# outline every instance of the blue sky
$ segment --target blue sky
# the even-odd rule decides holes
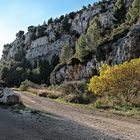
[[[50,17],[54,17],[52,18],[58,17],[61,15],[68,13],[72,11],[76,11],[82,7],[84,5],[92,4],[99,0],[0,0],[0,56],[3,49],[3,44],[8,43],[9,43],[15,39],[15,35],[19,30],[23,30],[26,31],[28,26],[33,25],[43,24],[43,21],[47,21]]]

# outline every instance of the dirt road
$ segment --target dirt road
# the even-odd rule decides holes
[[[88,109],[84,109],[77,107],[61,103],[32,95],[28,93],[19,93],[21,96],[24,103],[30,108],[40,110],[47,113],[45,116],[28,112],[20,113],[14,113],[9,110],[0,109],[0,140],[117,140],[121,139],[128,140],[140,140],[140,120],[137,120],[120,117],[98,112]]]

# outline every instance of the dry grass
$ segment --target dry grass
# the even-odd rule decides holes
[[[27,91],[39,96],[44,97],[53,98],[51,99],[56,99],[62,96],[62,92],[61,92],[54,90],[49,90],[45,88],[38,89],[32,88],[30,86],[30,89],[29,87]]]
[[[27,91],[37,95],[39,91],[39,89],[37,89],[29,87],[27,90]]]
[[[83,81],[76,81],[66,82],[61,85],[52,85],[48,87],[44,87],[39,85],[37,85],[27,80],[23,82],[20,87],[19,90],[23,91],[27,91],[34,94],[39,96],[48,98],[55,99],[61,98],[68,102],[75,103],[79,103],[88,104],[92,102],[93,100],[93,98],[95,98],[93,94],[87,91],[87,87],[85,82]],[[23,86],[25,88],[20,88]]]

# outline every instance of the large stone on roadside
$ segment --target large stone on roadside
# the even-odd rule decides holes
[[[0,97],[0,103],[6,104],[9,105],[13,105],[21,103],[21,97],[15,93],[12,89],[8,88],[4,88],[2,93]]]

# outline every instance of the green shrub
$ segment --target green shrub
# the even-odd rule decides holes
[[[116,18],[117,22],[119,22],[119,23],[123,21],[124,21],[126,13],[126,9],[125,5],[124,0],[117,0],[113,9],[114,13],[114,17]],[[121,16],[120,17],[120,15],[121,15]]]
[[[127,18],[127,22],[131,23],[135,22],[140,15],[140,1],[138,0],[133,0],[132,6],[130,7],[128,12],[126,16]]]
[[[110,33],[110,30],[108,29],[104,29],[106,28],[102,27],[100,22],[98,18],[98,16],[96,16],[91,22],[86,34],[80,36],[80,38],[78,40],[75,49],[76,47],[76,52],[75,56],[81,61],[83,61],[87,59],[87,56],[91,54],[91,53],[95,53],[97,51],[97,47],[103,43],[107,38]]]
[[[33,84],[28,80],[24,80],[26,81],[21,82],[21,84],[19,88],[21,91],[27,91],[31,84]]]
[[[126,24],[128,23],[124,23],[122,24],[116,28],[114,28],[110,36],[109,40],[117,40],[117,39],[122,37],[127,34],[127,33],[129,30],[130,25]]]
[[[62,84],[62,90],[65,95],[73,93],[75,94],[79,94],[84,92],[86,86],[85,82],[81,81],[68,81],[70,82],[66,82]]]
[[[20,90],[23,91],[27,91],[28,90],[28,86],[26,85],[20,85]]]
[[[79,38],[77,43],[76,44],[76,54],[75,54],[77,58],[81,61],[83,61],[85,57],[89,54],[91,50],[88,48],[88,44],[86,40],[86,36],[85,35],[81,35],[80,38]]]
[[[44,26],[38,26],[36,30],[37,34],[37,38],[38,38],[42,37],[46,35],[45,33],[46,27]]]
[[[48,21],[48,25],[52,23],[53,23],[53,18],[51,17]]]
[[[74,18],[76,14],[75,12],[71,12],[70,14],[69,12],[69,17],[70,19],[74,19]]]
[[[69,22],[69,17],[70,16],[66,15],[63,20],[62,25],[62,31],[67,32],[65,33],[70,33],[71,24]]]
[[[62,84],[61,88],[63,93],[63,97],[65,101],[73,103],[79,103],[86,104],[91,103],[94,99],[94,95],[87,91],[87,87],[85,82],[83,81],[69,81],[71,82],[66,82]]]
[[[69,61],[69,60],[73,55],[73,50],[71,46],[67,44],[62,48],[60,56],[60,63],[65,63]]]

